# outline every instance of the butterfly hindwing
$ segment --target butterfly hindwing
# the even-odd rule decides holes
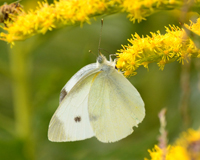
[[[144,103],[138,92],[134,87],[122,74],[117,71],[113,69],[114,70],[108,73],[103,71],[99,74],[97,76],[94,81],[92,85],[89,93],[88,104],[88,108],[91,126],[92,126],[94,133],[97,138],[98,139],[103,142],[114,142],[126,137],[133,132],[132,126],[135,126],[142,121],[145,115]]]

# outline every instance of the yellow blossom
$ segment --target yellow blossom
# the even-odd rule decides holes
[[[132,44],[124,45],[123,44],[122,49],[118,50],[118,55],[117,68],[118,68],[123,71],[135,72],[135,71],[138,67],[142,65],[146,68],[148,68],[148,64],[153,62],[157,63],[161,70],[163,70],[166,63],[169,63],[177,60],[179,62],[183,64],[188,61],[191,57],[199,57],[199,50],[195,45],[192,40],[188,38],[184,30],[178,27],[169,25],[171,26],[167,27],[166,28],[166,34],[163,35],[162,36],[158,30],[157,33],[151,33],[151,36],[141,37],[136,33],[132,35],[132,39],[128,39],[128,41]],[[200,34],[198,26],[200,27],[200,18],[199,18],[196,23],[191,23],[189,27],[190,27],[192,31],[196,31],[196,34]],[[126,74],[126,76],[130,76],[131,75]]]
[[[187,148],[185,148],[181,146],[172,146],[168,152],[166,156],[166,160],[190,160],[190,158],[188,154],[187,153]]]
[[[166,152],[165,156],[163,157],[164,150],[156,145],[154,147],[152,150],[148,150],[148,151],[150,154],[151,160],[191,160],[191,159],[195,160],[199,160],[200,158],[200,129],[196,130],[190,129],[186,132],[183,132],[181,135],[172,146],[168,146]],[[146,157],[145,160],[148,160]]]
[[[32,36],[36,34],[40,34],[40,33],[44,34],[48,31],[50,31],[55,28],[61,27],[64,25],[72,25],[78,22],[82,25],[85,22],[90,23],[90,18],[103,14],[103,15],[119,12],[127,12],[129,17],[131,21],[135,22],[136,19],[139,22],[146,19],[146,17],[158,10],[163,10],[175,8],[180,7],[184,4],[184,1],[174,0],[169,1],[167,0],[142,0],[144,1],[138,0],[78,0],[61,0],[57,1],[55,0],[51,5],[46,2],[48,1],[38,2],[38,7],[34,10],[30,10],[27,12],[23,11],[18,16],[12,17],[12,22],[6,23],[7,27],[3,27],[6,33],[0,35],[0,39],[8,42],[9,43],[13,43],[18,40],[23,40]],[[196,1],[194,2],[198,4],[200,2]],[[190,3],[187,0],[186,3]],[[150,44],[153,45],[153,43]]]
[[[135,22],[136,19],[139,22],[143,21],[141,20],[146,20],[145,16],[146,17],[153,13],[158,9],[162,9],[159,7],[163,7],[164,5],[165,9],[171,8],[170,9],[176,6],[182,6],[184,2],[185,1],[180,1],[176,0],[172,1],[166,0],[121,0],[120,7],[121,5],[122,11],[127,12],[128,12],[128,17],[130,20],[131,21]],[[187,3],[189,3],[188,1]]]
[[[29,10],[27,13],[24,11],[17,16],[13,19],[14,23],[7,23],[7,27],[2,28],[8,32],[0,35],[0,39],[9,42],[7,43],[12,43],[17,40],[22,40],[39,33],[45,34],[48,31],[60,26],[68,24],[68,25],[73,24],[77,22],[83,23],[84,22],[88,22],[89,24],[89,17],[93,15],[94,14],[99,14],[103,12],[107,7],[105,1],[106,0],[79,0],[81,1],[73,0],[68,1],[64,0],[59,0],[61,1],[55,1],[54,4],[48,4],[47,1],[42,2],[38,2],[38,7],[34,10]]]
[[[153,149],[151,150],[153,151],[149,150],[148,151],[150,155],[151,159],[152,160],[162,160],[163,150],[156,145],[155,145]],[[148,160],[146,157],[145,160]]]
[[[183,147],[187,150],[187,152],[190,157],[190,159],[200,159],[200,129],[196,130],[190,129],[188,131],[181,134],[180,138],[176,140],[175,144],[178,145],[182,146]]]

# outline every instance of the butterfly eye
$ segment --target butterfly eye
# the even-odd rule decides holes
[[[118,69],[115,65],[115,69],[118,70]]]
[[[103,63],[103,57],[102,56],[98,56],[97,60],[100,64]]]
[[[80,122],[81,121],[81,117],[79,116],[78,116],[74,118],[75,122]]]

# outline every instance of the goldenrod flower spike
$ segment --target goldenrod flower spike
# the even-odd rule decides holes
[[[151,159],[152,160],[158,160],[162,159],[163,151],[163,150],[156,145],[155,145],[153,149],[151,150],[153,151],[149,150],[148,151],[150,155]],[[144,158],[144,160],[149,160],[146,158]]]
[[[142,20],[146,20],[145,16],[146,17],[147,17],[153,13],[157,10],[166,10],[174,8],[181,7],[184,3],[189,3],[189,2],[177,0],[120,0],[116,0],[119,4],[123,11],[128,13],[128,16],[127,16],[130,20],[131,21],[135,22],[137,19],[138,23],[142,21]]]
[[[54,4],[48,4],[47,1],[42,2],[38,2],[39,7],[36,8],[36,10],[31,10],[27,13],[24,11],[18,16],[13,19],[15,21],[12,23],[6,23],[8,27],[4,27],[2,28],[8,32],[6,33],[0,33],[0,40],[3,40],[13,44],[15,40],[23,40],[33,35],[40,33],[45,34],[48,30],[68,24],[75,24],[73,23],[78,22],[82,23],[85,22],[89,22],[89,16],[91,16],[94,14],[99,14],[107,8],[106,4],[104,0],[84,0],[86,1],[80,0],[81,1],[73,0],[60,0],[59,2],[55,0]]]
[[[184,30],[180,28],[173,25],[173,26],[166,27],[166,34],[161,35],[159,31],[156,33],[151,33],[151,36],[141,37],[136,33],[132,35],[132,39],[127,39],[131,44],[126,45],[122,45],[122,49],[118,50],[118,55],[117,68],[123,71],[125,76],[130,76],[136,74],[135,70],[142,65],[146,68],[148,68],[148,64],[155,62],[157,63],[161,70],[163,70],[166,63],[171,63],[169,62],[177,61],[183,64],[189,60],[191,56],[196,57],[200,57],[200,51],[195,45],[192,40],[188,38]],[[195,24],[191,23],[188,27],[197,34],[200,35],[199,29],[200,27],[200,21],[199,18]]]
[[[148,16],[153,13],[157,10],[165,10],[179,7],[183,5],[184,1],[176,0],[142,0],[144,1],[138,0],[60,0],[55,2],[52,4],[48,4],[47,1],[39,2],[38,3],[39,6],[35,10],[31,10],[27,12],[23,11],[17,16],[12,18],[13,22],[12,23],[8,22],[5,24],[9,27],[2,27],[8,33],[0,33],[0,39],[8,42],[9,43],[14,44],[14,41],[23,40],[36,34],[41,34],[39,33],[45,34],[48,30],[52,30],[53,28],[57,28],[66,25],[71,25],[78,22],[82,25],[85,22],[90,23],[90,18],[103,14],[110,14],[114,12],[127,12],[130,20],[134,22],[136,20],[139,22],[143,20]],[[146,62],[144,62],[143,66],[147,66],[149,64]],[[161,67],[163,62],[160,62]]]
[[[199,147],[200,149],[200,129],[196,130],[190,129],[187,130],[189,131],[182,133],[182,135],[177,140],[174,145],[168,146],[166,155],[163,158],[163,149],[155,145],[153,149],[148,151],[150,154],[151,160],[157,160],[161,159],[170,160],[192,160],[190,159],[199,160],[200,158],[200,152]],[[146,157],[145,160],[148,160]]]

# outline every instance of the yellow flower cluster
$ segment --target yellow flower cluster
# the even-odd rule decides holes
[[[12,44],[17,40],[23,40],[36,34],[45,33],[49,30],[66,25],[70,25],[78,22],[82,24],[84,22],[89,22],[90,18],[103,14],[108,14],[118,12],[127,12],[129,17],[131,21],[135,22],[137,19],[139,23],[143,19],[153,13],[158,9],[160,10],[162,9],[164,10],[170,8],[178,7],[183,5],[184,1],[180,0],[141,0],[81,0],[60,0],[55,2],[52,4],[48,4],[47,1],[39,2],[38,3],[39,6],[35,10],[31,10],[26,13],[24,10],[22,13],[15,17],[12,17],[12,23],[8,21],[6,24],[7,27],[2,27],[8,33],[0,32],[0,39]],[[186,2],[189,3],[189,1]]]
[[[173,146],[168,146],[165,156],[163,158],[163,149],[162,149],[156,145],[155,144],[154,149],[148,151],[150,154],[151,160],[191,160],[191,159],[195,160],[199,160],[200,158],[200,129],[198,130],[189,129],[187,132],[183,133]],[[146,157],[145,160],[148,160]]]
[[[149,150],[147,151],[150,153],[150,157],[153,158],[150,160],[162,160],[163,152],[163,150],[156,145],[155,145],[153,149],[151,150],[153,151]],[[144,160],[148,160],[146,157]]]
[[[159,31],[156,33],[151,33],[151,36],[141,37],[136,33],[132,38],[128,40],[131,44],[121,46],[124,49],[120,49],[118,55],[117,68],[123,71],[125,76],[128,76],[136,74],[135,70],[142,65],[146,68],[148,68],[148,64],[156,61],[161,70],[163,70],[166,63],[172,62],[177,60],[179,62],[183,64],[189,60],[192,56],[195,57],[200,57],[200,51],[195,45],[191,39],[189,39],[184,30],[178,27],[174,26],[170,26],[166,28],[167,34],[161,35]],[[195,24],[191,22],[191,25],[187,27],[200,36],[200,17]]]
[[[138,23],[142,21],[142,20],[146,20],[145,16],[146,17],[153,13],[158,9],[158,10],[165,9],[171,9],[179,6],[181,7],[184,3],[184,1],[180,0],[110,0],[110,4],[118,4],[121,11],[129,13],[128,14],[128,16],[127,16],[130,20],[131,21],[135,22],[137,19]],[[185,3],[190,3],[190,1],[185,1]],[[197,0],[196,3],[198,3]]]
[[[170,7],[172,7],[176,5],[182,5],[183,3],[183,1],[171,0],[172,1],[166,0],[142,0],[144,1],[138,0],[125,0],[121,2],[121,7],[123,11],[128,12],[128,17],[130,20],[131,21],[135,22],[136,19],[139,22],[143,21],[141,20],[146,20],[145,16],[146,17],[153,13],[154,11],[160,7],[164,7],[166,9]]]
[[[93,15],[94,14],[101,14],[106,8],[105,0],[79,0],[81,1],[73,0],[60,0],[59,2],[55,0],[54,4],[49,5],[46,1],[42,3],[38,2],[39,6],[36,10],[31,10],[27,13],[23,11],[21,14],[13,19],[14,23],[7,23],[7,27],[2,28],[8,32],[9,33],[0,33],[0,39],[8,42],[9,43],[13,43],[13,41],[18,40],[22,40],[27,38],[38,33],[40,33],[45,34],[48,30],[52,30],[52,28],[68,24],[75,24],[73,23],[78,22],[82,23],[85,22],[89,22],[89,16]]]

